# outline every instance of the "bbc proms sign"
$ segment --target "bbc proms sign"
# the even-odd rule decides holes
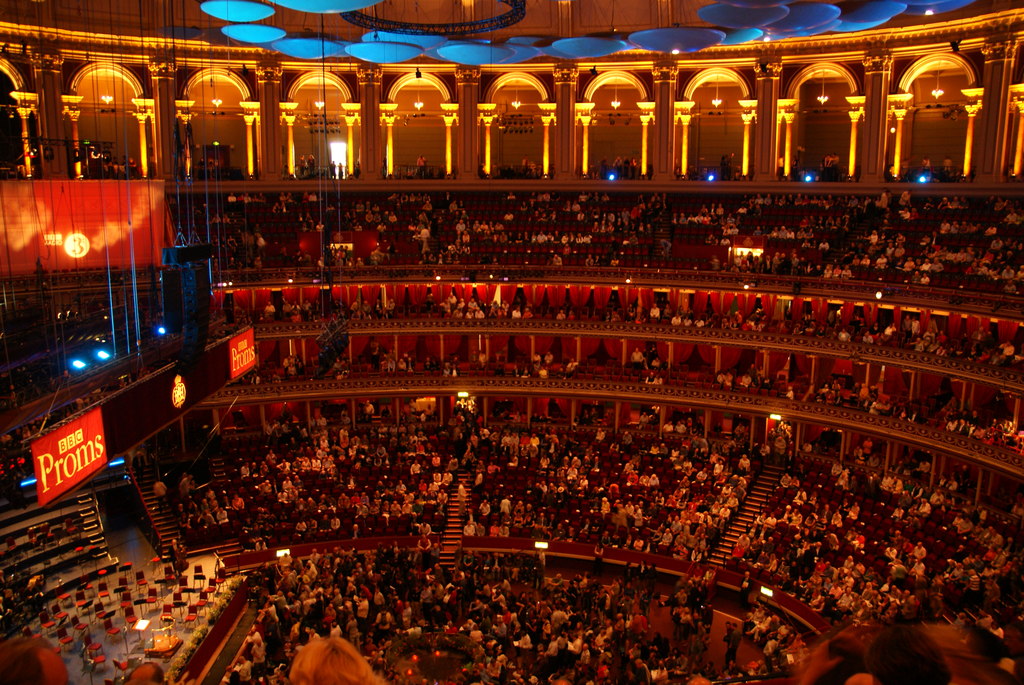
[[[250,370],[255,366],[256,358],[254,331],[251,327],[232,338],[229,345],[229,357],[230,379],[236,379]]]
[[[103,468],[109,460],[101,407],[97,408],[31,442],[31,448],[37,484],[38,504],[43,506],[74,490]]]

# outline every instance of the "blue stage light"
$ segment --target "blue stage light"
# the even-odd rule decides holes
[[[75,359],[70,362],[71,367],[77,370],[81,370],[87,367],[85,362],[79,359]]]

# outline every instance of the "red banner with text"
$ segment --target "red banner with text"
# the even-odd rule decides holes
[[[107,464],[108,456],[101,408],[99,407],[31,442],[31,448],[37,483],[38,502],[41,507],[76,489]]]
[[[256,352],[254,336],[254,331],[251,327],[232,338],[228,347],[229,357],[230,379],[236,379],[253,368],[256,363]]]

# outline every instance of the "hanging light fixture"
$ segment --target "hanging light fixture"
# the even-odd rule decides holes
[[[219,108],[223,101],[222,99],[218,98],[213,98],[211,101],[213,105],[217,108]]]
[[[518,96],[518,89],[516,89],[514,93],[514,99],[510,103],[513,108],[517,110],[521,107],[521,102]]]
[[[617,96],[617,86],[614,86],[613,99],[610,104],[613,109],[617,110],[621,106],[621,102],[619,100]]]
[[[314,106],[319,110],[322,111],[325,106],[325,102],[321,100],[319,100],[314,102]]]
[[[420,96],[420,93],[417,87],[416,98],[413,104],[414,108],[418,111],[422,110],[424,104]],[[419,68],[417,68],[415,74],[416,79],[418,80],[422,79],[422,74]]]
[[[108,105],[114,100],[113,96],[106,94],[100,97],[101,101],[106,105]]]
[[[719,108],[723,101],[719,96],[719,83],[716,79],[715,86],[716,84],[716,92],[714,97],[711,102],[715,108]]]
[[[821,84],[821,90],[820,94],[816,98],[821,105],[823,105],[829,100],[829,96],[825,92],[825,84],[823,74],[823,72],[819,72],[819,76]]]
[[[930,92],[937,101],[944,94],[944,90],[940,87],[939,80],[939,71],[937,70],[935,75],[936,79],[935,88]]]

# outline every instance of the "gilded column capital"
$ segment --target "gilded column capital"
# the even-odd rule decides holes
[[[148,63],[147,66],[152,78],[156,79],[167,78],[175,78],[178,67],[172,62],[168,61],[154,61]]]
[[[865,55],[862,60],[863,65],[866,73],[874,73],[891,70],[893,63],[893,59],[891,54],[880,54],[876,55]]]
[[[35,68],[46,71],[61,71],[64,59],[59,53],[31,53],[29,57],[31,65]]]
[[[674,82],[678,74],[678,67],[673,64],[668,65],[655,65],[652,70],[653,81],[656,83],[659,82]]]
[[[359,66],[356,73],[357,83],[360,86],[378,86],[381,84],[382,70],[379,66]]]
[[[982,47],[982,51],[985,61],[1006,60],[1013,59],[1016,53],[1019,43],[1013,39],[1004,41],[995,41],[987,43]]]
[[[566,84],[575,85],[578,78],[578,71],[574,65],[558,65],[553,70],[553,77],[555,85],[562,84]]]
[[[755,74],[757,79],[773,78],[777,79],[781,77],[782,69],[782,63],[779,61],[769,61],[761,60],[755,67]]]
[[[473,85],[478,84],[481,76],[481,70],[476,67],[459,67],[455,70],[456,86]]]
[[[276,82],[280,82],[283,74],[283,69],[279,65],[265,64],[256,67],[256,77],[258,83]]]

